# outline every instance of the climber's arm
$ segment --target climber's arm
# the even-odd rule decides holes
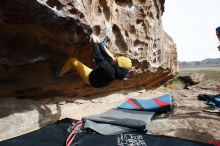
[[[104,46],[103,46],[106,52],[113,60],[114,61],[116,61],[116,59],[112,53]]]
[[[109,57],[111,57],[113,61],[116,61],[116,59],[112,53],[103,45],[99,45],[101,50],[101,51],[106,53]],[[93,34],[92,33],[91,37],[94,44],[98,43],[99,44],[100,44],[100,38],[97,36]]]

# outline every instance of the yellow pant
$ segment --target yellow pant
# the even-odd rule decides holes
[[[87,83],[89,85],[90,85],[89,78],[89,74],[91,73],[92,69],[88,67],[81,62],[75,58],[72,57],[68,59],[64,65],[60,73],[61,76],[69,71],[73,68],[77,69],[76,70],[82,78],[86,84]]]

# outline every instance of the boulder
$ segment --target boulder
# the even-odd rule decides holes
[[[191,79],[194,85],[197,84],[198,84],[204,80],[204,73],[199,73],[193,72],[195,73],[191,73],[190,76]]]
[[[189,74],[191,75],[181,76],[178,78],[183,81],[187,86],[190,85],[194,85],[198,84],[204,80],[204,73],[199,73],[194,72],[194,73]]]
[[[161,17],[164,11],[164,0],[85,0],[24,0],[4,0],[0,2],[0,52],[0,97],[26,97],[62,95],[71,96],[76,95],[81,96],[85,96],[141,86],[143,86],[147,89],[160,85],[172,77],[178,72],[176,46],[171,38],[164,32],[162,24]],[[60,70],[66,59],[71,56],[75,56],[85,64],[92,68],[95,66],[92,60],[90,38],[92,32],[98,35],[102,38],[107,37],[109,40],[109,49],[115,55],[124,55],[131,58],[133,66],[129,73],[127,80],[119,81],[115,81],[109,86],[99,89],[91,87],[85,84],[74,70],[61,78],[55,76],[54,70]]]

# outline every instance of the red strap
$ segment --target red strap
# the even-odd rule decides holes
[[[163,101],[156,98],[153,98],[153,100],[159,107],[163,107],[171,105],[168,103]]]
[[[141,109],[139,110],[143,109],[136,104],[129,98],[127,101],[127,102],[137,109]]]
[[[70,146],[72,143],[72,142],[74,139],[78,131],[79,131],[83,124],[83,120],[81,120],[77,122],[74,127],[72,131],[68,137],[66,141],[66,146]]]
[[[209,140],[208,143],[210,144],[214,144],[216,146],[220,146],[220,140]]]

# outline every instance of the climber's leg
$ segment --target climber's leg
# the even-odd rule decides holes
[[[89,74],[91,73],[92,69],[88,67],[81,62],[75,58],[72,57],[71,59],[70,57],[64,65],[60,73],[60,75],[62,75],[69,71],[73,68],[77,69],[76,70],[82,78],[84,81],[85,82],[90,85],[89,78]]]
[[[73,67],[71,62],[71,58],[67,60],[62,68],[62,70],[61,70],[59,75],[61,76],[70,71]]]

